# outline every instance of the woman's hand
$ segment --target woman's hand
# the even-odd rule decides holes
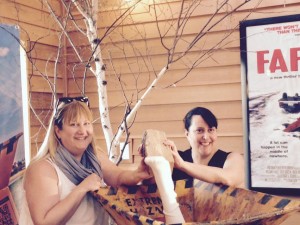
[[[142,180],[143,180],[151,178],[153,176],[151,172],[150,171],[149,167],[145,164],[144,159],[142,159],[137,169],[136,170],[137,177],[139,177],[141,181]]]
[[[99,189],[103,184],[103,180],[97,175],[94,173],[84,179],[78,186],[87,192],[91,191],[95,191]]]
[[[174,159],[174,167],[180,169],[182,166],[183,168],[184,161],[179,154],[176,146],[174,142],[170,140],[166,140],[165,139],[164,144],[170,148]]]

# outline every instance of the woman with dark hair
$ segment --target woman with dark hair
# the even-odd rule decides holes
[[[190,178],[194,178],[212,183],[221,183],[230,186],[245,187],[244,178],[244,158],[240,153],[234,152],[227,152],[217,148],[216,144],[218,123],[214,114],[208,109],[201,107],[196,107],[188,112],[184,118],[185,134],[191,147],[184,151],[178,151],[175,145],[172,141],[168,140],[166,142],[171,148],[174,159],[174,170],[172,176],[173,180],[177,180]]]

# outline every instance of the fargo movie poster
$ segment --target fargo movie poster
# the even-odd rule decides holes
[[[245,64],[247,91],[248,126],[249,144],[248,142],[250,174],[249,177],[251,186],[261,188],[282,188],[293,189],[300,188],[300,76],[300,22],[293,17],[285,17],[282,23],[279,18],[260,20],[256,20],[249,23],[241,24],[241,38],[245,38],[241,42],[245,43],[242,59],[246,59],[243,63]],[[300,19],[299,15],[295,18]]]

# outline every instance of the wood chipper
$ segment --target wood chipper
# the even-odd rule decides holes
[[[276,225],[282,223],[289,215],[300,210],[300,201],[295,200],[245,189],[232,187],[220,184],[214,184],[194,179],[174,181],[174,189],[177,195],[177,201],[185,221],[185,225],[208,225],[206,224],[223,225],[235,224],[244,225]],[[152,224],[154,225],[165,224],[166,218],[164,214],[162,197],[160,191],[156,183],[145,184],[133,186],[123,186],[118,188],[106,187],[94,192],[94,196],[98,201],[112,217],[118,225],[147,225]],[[169,160],[171,157],[165,155],[166,152],[159,151],[165,147],[159,143],[165,138],[165,134],[160,131],[151,130],[147,130],[142,141],[143,149],[143,156],[162,155]],[[173,163],[171,158],[170,167],[172,168]]]
[[[221,185],[212,184],[197,180],[180,180],[175,183],[175,190],[179,204],[187,225],[196,225],[215,224],[224,225],[228,224],[251,225],[276,225],[281,223],[290,215],[295,212],[300,210],[300,201],[248,190]],[[136,224],[147,225],[151,224],[155,225],[164,224],[163,205],[156,184],[149,184],[147,185],[140,185],[116,188],[108,187],[100,189],[93,194],[119,225],[127,225]]]

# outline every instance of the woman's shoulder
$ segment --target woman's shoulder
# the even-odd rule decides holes
[[[58,178],[54,168],[52,164],[46,159],[40,159],[40,160],[30,163],[30,164],[26,169],[23,181],[24,190],[27,192],[29,189],[33,191],[37,191],[44,183],[48,183],[49,185],[49,180],[53,180],[54,182],[58,182]]]
[[[220,149],[218,149],[215,153],[215,155],[221,155],[227,158],[229,157],[240,158],[242,157],[243,159],[243,154],[239,152],[233,151],[228,151]]]
[[[229,165],[241,166],[242,167],[244,166],[244,162],[245,162],[243,154],[238,152],[230,152],[227,157],[226,162]]]
[[[236,152],[232,151],[234,152],[226,152],[228,153],[228,157],[233,158],[238,158],[239,159],[244,158],[244,157],[242,153]]]
[[[26,170],[26,175],[27,179],[33,176],[35,177],[36,176],[42,175],[44,176],[45,174],[50,175],[55,173],[55,169],[51,163],[48,158],[44,158],[37,161],[30,163]]]

